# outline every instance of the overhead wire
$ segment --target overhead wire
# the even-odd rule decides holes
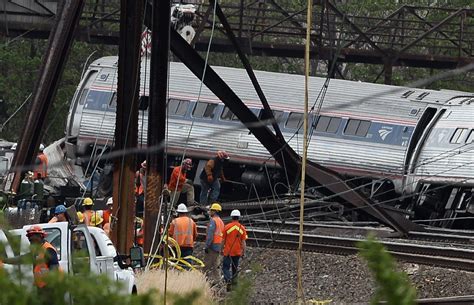
[[[214,2],[213,12],[211,34],[209,40],[203,69],[203,73],[202,77],[200,81],[200,85],[198,95],[196,102],[197,104],[200,100],[203,84],[207,69],[207,65],[213,38],[214,34],[215,25],[216,19],[216,15],[217,1]],[[183,161],[186,155],[190,137],[195,122],[195,118],[193,118],[186,140],[184,149],[182,155],[181,161]],[[171,220],[172,209],[170,204],[170,208],[167,216],[166,214],[164,229],[168,227]],[[158,251],[160,246],[164,238],[164,233],[160,239],[159,244],[154,254],[155,256]],[[174,195],[177,196],[177,190],[178,184],[176,184]],[[147,264],[147,270],[151,265],[151,260],[149,260]],[[155,228],[154,237],[157,233],[158,228]],[[175,198],[170,198],[173,203]]]

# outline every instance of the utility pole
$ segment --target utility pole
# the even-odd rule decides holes
[[[114,160],[113,189],[113,211],[117,224],[112,226],[112,239],[117,247],[119,253],[128,253],[133,243],[133,239],[135,211],[135,200],[134,196],[135,182],[135,155],[127,153],[129,149],[137,148],[138,126],[138,111],[140,64],[140,40],[143,21],[144,0],[121,0],[120,33],[118,68],[117,101],[115,137],[115,149],[124,152]]]
[[[166,112],[168,77],[168,63],[170,32],[170,12],[171,10],[170,1],[166,0],[153,0],[152,13],[152,42],[151,51],[150,86],[147,147],[164,147],[166,124]],[[164,149],[157,150],[153,149],[147,156],[147,177],[146,181],[144,246],[145,253],[153,253],[153,249],[151,249],[154,234],[159,232],[155,232],[160,206],[160,197],[162,190],[165,167],[165,160]],[[167,216],[163,212],[165,221]],[[155,242],[155,247],[158,243],[159,242]]]
[[[298,304],[305,304],[303,281],[302,279],[303,271],[303,259],[302,255],[303,245],[304,203],[306,170],[308,142],[308,116],[309,84],[310,62],[311,31],[312,18],[313,0],[308,0],[307,5],[306,39],[305,54],[305,81],[304,104],[304,108],[303,115],[304,113],[303,134],[303,150],[300,189],[300,203],[299,226],[299,240],[297,256],[297,296]]]
[[[26,168],[31,170],[41,141],[49,109],[54,100],[59,82],[74,39],[74,34],[80,18],[84,4],[84,0],[63,0],[58,6],[55,23],[50,34],[46,50],[40,70],[40,74],[35,84],[31,104],[26,121],[26,125],[22,132],[14,157],[12,164],[12,168],[14,171],[12,184],[5,187],[16,193],[20,184],[22,173],[26,171]]]

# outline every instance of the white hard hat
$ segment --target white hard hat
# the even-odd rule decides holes
[[[188,210],[185,204],[183,203],[182,203],[178,205],[177,212],[180,213],[187,213],[188,211]]]
[[[40,144],[39,149],[39,151],[43,151],[45,148],[44,144]]]
[[[240,217],[241,215],[240,211],[238,210],[232,210],[231,214],[229,215],[232,217]]]
[[[111,197],[107,200],[106,204],[109,205],[113,205],[113,197]]]

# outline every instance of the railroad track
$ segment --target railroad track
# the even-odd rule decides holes
[[[428,245],[381,241],[386,248],[395,258],[414,263],[433,265],[443,267],[470,271],[474,271],[474,250],[451,247],[443,247]],[[353,255],[358,253],[357,243],[363,239],[354,238],[304,234],[303,250],[305,251],[343,255]],[[268,247],[282,249],[297,249],[298,245],[298,234],[293,232],[276,232],[260,229],[248,228],[248,243],[254,245],[261,247]],[[205,227],[198,226],[201,235],[205,235]]]
[[[395,238],[399,237],[391,229],[382,227],[374,227],[368,226],[364,227],[352,225],[321,223],[311,223],[305,222],[304,227],[306,232],[320,232],[326,234],[329,232],[336,235],[357,235],[366,236],[369,232],[381,238]],[[418,232],[412,231],[408,233],[407,239],[447,243],[452,244],[470,244],[474,246],[474,231],[455,230],[429,227],[425,232]],[[258,226],[263,229],[266,227],[276,230],[283,230],[293,232],[298,232],[299,228],[299,223],[295,221],[267,220],[249,220],[251,221],[244,223],[249,226]]]

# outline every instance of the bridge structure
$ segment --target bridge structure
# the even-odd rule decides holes
[[[443,7],[401,6],[380,16],[362,16],[349,13],[349,8],[339,4],[335,4],[329,0],[315,1],[312,36],[313,46],[311,51],[314,58],[330,62],[376,64],[383,67],[379,76],[383,75],[386,83],[391,83],[393,66],[416,67],[438,69],[451,69],[461,67],[474,62],[474,9],[464,8],[452,9]],[[247,55],[298,58],[303,58],[305,39],[305,6],[299,7],[291,1],[263,0],[231,0],[220,4],[223,11],[242,49]],[[59,1],[55,0],[0,0],[0,34],[14,39],[19,37],[40,38],[47,38],[56,13]],[[76,38],[87,42],[105,44],[119,44],[119,33],[120,0],[87,0]],[[197,10],[193,25],[196,32],[192,43],[197,51],[206,51],[213,22],[213,5],[205,4],[196,4]],[[216,18],[215,30],[211,48],[213,52],[236,53],[232,43],[227,39],[223,27]]]

